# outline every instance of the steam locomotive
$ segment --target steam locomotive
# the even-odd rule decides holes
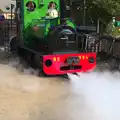
[[[92,70],[96,67],[96,52],[88,52],[86,48],[87,44],[84,38],[84,34],[81,33],[81,34],[77,32],[77,28],[73,20],[69,18],[66,17],[66,8],[65,1],[63,0],[52,0],[54,1],[48,0],[19,0],[21,1],[17,1],[17,23],[18,27],[17,32],[18,30],[16,37],[12,38],[10,41],[10,48],[11,52],[16,52],[20,55],[24,57],[34,68],[38,68],[43,71],[46,75],[60,75],[68,73],[84,72]]]

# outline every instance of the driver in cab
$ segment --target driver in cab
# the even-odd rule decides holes
[[[56,6],[55,2],[50,2],[48,8],[47,14],[45,15],[47,15],[46,18],[57,18],[58,16],[58,11],[56,10]]]

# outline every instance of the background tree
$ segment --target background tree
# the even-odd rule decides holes
[[[117,15],[118,13],[119,15],[120,9],[120,0],[86,0],[87,2],[86,6],[87,4],[87,10],[90,15],[93,15],[91,16],[95,19],[99,19],[98,18],[105,24],[109,23],[109,22],[112,18],[112,17]]]
[[[95,20],[100,19],[103,24],[104,22],[105,26],[112,18],[112,17],[117,15],[120,11],[120,0],[85,0],[86,2],[86,7],[85,5],[86,11],[86,19],[91,19],[89,17],[91,16],[94,21],[97,21]],[[84,0],[72,0],[72,2],[75,2],[73,3],[77,5],[73,7],[75,8],[75,7],[80,9],[78,10],[79,9],[75,10],[78,11],[78,15],[77,13],[76,17],[77,15],[80,21],[81,16],[83,19],[83,16]]]

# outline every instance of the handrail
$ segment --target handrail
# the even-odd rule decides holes
[[[60,19],[58,17],[56,18],[50,18],[42,17],[39,19],[32,19],[32,21],[35,20],[40,20],[38,21],[43,20],[44,20],[47,21],[45,20],[52,21],[50,20]]]
[[[62,20],[73,20],[70,18],[59,18],[61,17],[51,18],[42,17],[39,19],[32,19],[35,20],[53,20],[57,19]]]

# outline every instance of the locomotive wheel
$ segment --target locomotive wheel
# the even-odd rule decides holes
[[[34,56],[33,54],[33,66],[32,67],[36,69],[38,69],[39,73],[38,76],[41,77],[46,77],[47,76],[44,72],[42,66],[42,57],[38,56],[40,55],[35,54]]]
[[[48,77],[41,68],[39,71],[39,75],[37,76],[42,77]]]
[[[42,66],[42,62],[41,64],[42,59],[41,59],[40,55],[34,54],[32,56],[32,63],[34,64],[32,64],[35,69],[43,67]]]
[[[23,61],[25,60],[27,62],[23,65],[27,68],[29,67],[33,68],[36,71],[36,75],[40,77],[45,77],[48,76],[43,72],[43,69],[42,69],[42,63],[40,64],[41,61],[41,57],[38,55],[37,54],[34,54],[28,51],[24,51],[24,56],[23,56],[24,58],[23,59],[25,59]],[[23,52],[22,53],[23,53]],[[26,64],[27,63],[27,64]]]

